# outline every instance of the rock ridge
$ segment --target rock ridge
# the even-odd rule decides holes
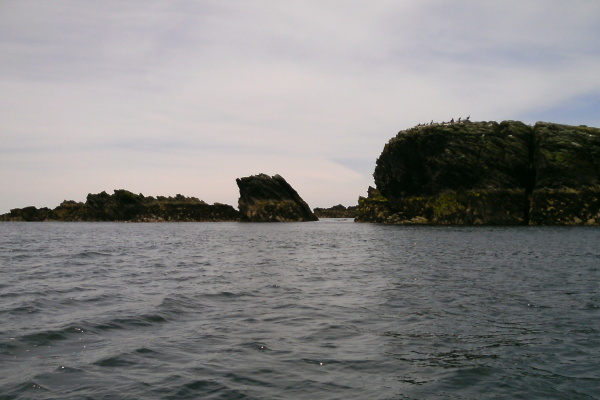
[[[174,197],[147,197],[142,194],[136,194],[120,188],[111,195],[104,191],[97,194],[88,194],[87,198],[85,203],[66,200],[54,209],[44,208],[38,209],[32,206],[19,209],[13,209],[8,213],[0,216],[0,221],[63,221],[67,222],[84,221],[88,222],[111,221],[144,222],[205,222],[228,221],[241,221],[241,214],[231,206],[218,203],[210,205],[194,197],[185,197],[179,194]]]

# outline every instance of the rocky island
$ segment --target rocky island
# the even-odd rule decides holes
[[[539,122],[532,126],[516,121],[490,122],[472,122],[467,119],[456,123],[430,123],[401,131],[387,143],[377,161],[374,176],[376,188],[369,187],[367,197],[359,197],[358,206],[345,207],[340,205],[329,208],[317,208],[313,211],[281,175],[260,174],[236,179],[240,194],[238,203],[239,211],[229,205],[217,203],[210,205],[194,197],[148,197],[121,189],[110,195],[105,192],[88,195],[85,202],[65,201],[54,209],[30,207],[14,209],[0,217],[0,221],[119,221],[142,222],[179,221],[230,221],[271,222],[316,221],[319,216],[325,218],[354,218],[356,222],[399,224],[470,225],[600,225],[600,128]]]
[[[236,181],[240,191],[240,196],[238,204],[239,210],[242,215],[243,220],[253,222],[293,222],[316,221],[318,220],[307,204],[287,182],[284,178],[279,175],[270,176],[265,174],[251,176],[237,179]]]
[[[369,188],[368,197],[360,197],[355,221],[401,224],[513,225],[600,225],[600,129],[583,126],[572,126],[540,122],[532,126],[517,121],[491,122],[467,122],[422,125],[400,132],[386,144],[377,162],[374,176],[376,188]]]
[[[9,213],[0,215],[0,221],[87,221],[91,222],[102,221],[141,222],[226,222],[230,221],[279,222],[314,221],[318,219],[294,189],[280,175],[270,176],[263,174],[237,179],[240,190],[239,206],[240,211],[229,205],[219,203],[209,204],[194,197],[186,197],[179,194],[174,197],[151,197],[121,189],[117,190],[111,195],[103,191],[97,194],[88,194],[85,202],[66,200],[54,209],[30,207],[12,209]]]

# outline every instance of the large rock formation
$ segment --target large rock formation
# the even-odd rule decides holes
[[[279,175],[271,176],[263,174],[252,176],[236,179],[240,192],[240,196],[238,206],[244,220],[252,222],[281,222],[314,221],[318,220],[309,207],[293,188],[288,184],[284,178]]]
[[[30,207],[12,210],[8,213],[0,216],[0,221],[117,221],[140,222],[164,222],[168,221],[181,222],[230,221],[241,221],[241,214],[231,206],[217,203],[210,205],[196,198],[179,195],[172,197],[146,197],[141,194],[135,194],[126,190],[115,190],[113,196],[103,192],[96,194],[88,194],[86,202],[65,201],[54,209]]]
[[[400,132],[386,144],[378,160],[374,174],[377,189],[370,188],[368,198],[360,198],[356,220],[360,222],[406,223],[420,224],[565,225],[600,224],[600,129],[544,123],[538,123],[532,127],[516,121],[492,122],[468,122],[419,126]]]

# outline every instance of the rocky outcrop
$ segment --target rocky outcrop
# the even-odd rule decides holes
[[[22,209],[13,209],[8,213],[0,216],[0,221],[117,221],[140,222],[197,222],[220,221],[241,221],[241,214],[231,206],[217,203],[210,205],[196,198],[179,195],[172,197],[146,197],[141,194],[135,194],[126,190],[115,190],[113,195],[103,192],[96,194],[88,194],[86,202],[65,201],[53,210],[46,208],[27,207]]]
[[[530,223],[538,225],[549,225],[553,224],[568,225],[600,225],[600,129],[581,126],[576,127],[546,123],[538,123],[535,127],[535,144],[533,148],[533,160],[536,172],[535,185],[530,197]]]
[[[245,221],[256,222],[290,222],[313,221],[318,220],[307,204],[287,182],[281,175],[270,176],[263,174],[253,176],[238,178],[236,181],[240,192],[240,196],[238,204],[239,210]]]
[[[352,206],[346,207],[340,204],[327,208],[314,208],[313,211],[315,215],[319,218],[355,218],[357,206]]]
[[[600,129],[538,122],[534,127],[516,121],[492,122],[466,122],[462,123],[425,125],[400,132],[386,144],[378,160],[374,174],[377,189],[370,188],[368,197],[359,199],[356,221],[406,224],[527,225],[600,225]]]
[[[33,206],[30,206],[19,209],[13,209],[7,214],[0,215],[0,221],[26,221],[35,222],[57,220],[56,213],[55,215],[54,211],[46,207],[39,209]]]

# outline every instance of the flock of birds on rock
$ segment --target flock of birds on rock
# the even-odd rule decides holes
[[[470,115],[463,119],[460,116],[456,122],[455,121],[453,117],[449,122],[445,122],[443,121],[440,123],[434,122],[433,120],[429,123],[420,123],[416,126],[418,127],[422,127],[434,125],[448,125],[456,123],[462,123],[471,122],[470,119]]]

